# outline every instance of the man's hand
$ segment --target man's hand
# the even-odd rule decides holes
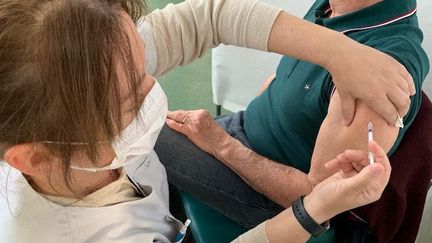
[[[232,139],[226,131],[217,124],[206,110],[197,110],[191,111],[177,110],[179,111],[170,112],[168,113],[167,124],[170,128],[178,132],[183,134],[188,137],[191,141],[201,149],[206,152],[216,157],[216,152],[220,152],[224,145]]]
[[[306,174],[296,169],[261,156],[248,148],[238,140],[232,137],[221,127],[214,121],[207,111],[203,110],[191,111],[185,111],[181,110],[168,113],[167,123],[170,128],[185,135],[196,145],[204,151],[212,155],[222,163],[230,168],[248,184],[257,191],[263,194],[273,201],[284,207],[289,207],[295,199],[302,195],[308,194],[313,190]]]
[[[309,204],[308,210],[312,210],[313,214],[317,215],[317,219],[332,217],[347,210],[365,205],[375,201],[379,199],[389,180],[391,171],[391,166],[384,150],[373,141],[369,145],[369,150],[375,154],[375,164],[369,165],[367,153],[359,150],[347,150],[342,154],[338,155],[336,159],[329,161],[326,165],[330,170],[338,169],[339,172],[323,181],[315,187],[312,193],[308,196]],[[319,205],[324,203],[320,209],[321,212],[314,210],[314,205]]]
[[[326,67],[332,75],[333,80],[338,90],[342,100],[342,109],[345,125],[350,124],[354,116],[355,110],[355,100],[359,99],[363,101],[371,107],[387,121],[389,125],[394,126],[398,114],[402,117],[406,115],[409,109],[410,103],[409,95],[414,95],[416,91],[412,77],[408,72],[405,67],[391,57],[372,48],[357,43],[353,41],[353,43],[345,48],[341,47],[341,51],[332,58],[329,59],[329,63]]]

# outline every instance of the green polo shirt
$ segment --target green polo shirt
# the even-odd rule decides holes
[[[332,79],[328,71],[317,65],[287,57],[282,57],[276,72],[276,77],[266,91],[251,102],[244,114],[244,127],[247,138],[256,152],[273,160],[287,164],[305,172],[309,171],[311,157],[320,126],[326,116],[333,89]],[[385,0],[374,5],[349,14],[333,18],[321,18],[328,6],[328,0],[317,0],[306,15],[305,19],[343,33],[359,42],[389,54],[405,66],[414,79],[417,92],[411,99],[411,106],[409,112],[404,119],[405,128],[401,129],[390,154],[397,148],[404,134],[412,123],[419,109],[421,100],[421,87],[425,77],[429,70],[429,62],[426,54],[421,47],[423,35],[418,25],[415,0]]]

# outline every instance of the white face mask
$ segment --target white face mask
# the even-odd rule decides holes
[[[76,166],[69,166],[73,169],[94,172],[117,169],[129,164],[137,162],[142,162],[148,154],[152,152],[157,139],[162,128],[166,120],[168,109],[167,102],[167,98],[157,81],[156,81],[144,101],[139,110],[137,115],[134,119],[121,133],[115,140],[113,146],[116,156],[110,165],[99,168],[83,168]]]

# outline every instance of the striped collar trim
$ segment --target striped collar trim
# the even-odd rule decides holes
[[[346,34],[352,32],[366,30],[377,28],[391,24],[398,21],[409,17],[413,15],[417,12],[417,8],[414,9],[400,16],[394,18],[382,23],[374,25],[356,28],[349,29],[347,30],[341,31],[341,33]]]
[[[329,8],[329,0],[317,0],[316,2],[308,13],[306,18],[310,21],[314,22],[339,32],[345,33],[349,33],[357,31],[371,29],[384,26],[401,20],[411,16],[414,17],[417,10],[416,0],[383,0],[371,6],[349,13],[331,18],[326,18],[324,12]]]

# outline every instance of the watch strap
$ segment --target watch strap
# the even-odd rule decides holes
[[[327,220],[323,225],[317,223],[308,213],[305,208],[303,202],[304,196],[301,196],[293,203],[292,208],[294,215],[305,230],[309,232],[312,236],[317,237],[329,229],[330,225],[329,224]]]

